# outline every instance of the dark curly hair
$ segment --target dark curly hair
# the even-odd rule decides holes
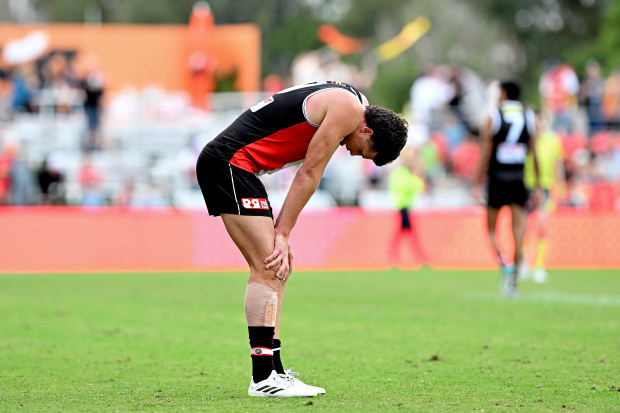
[[[408,134],[408,124],[406,120],[391,110],[376,105],[366,106],[365,115],[365,119],[367,124],[373,131],[371,138],[374,148],[378,153],[373,161],[378,166],[383,166],[395,160],[399,155],[406,143]]]

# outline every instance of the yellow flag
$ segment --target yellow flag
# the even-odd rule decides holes
[[[430,20],[424,16],[420,16],[405,26],[397,36],[381,44],[377,49],[377,55],[380,61],[386,61],[395,58],[410,47],[425,34],[430,30],[431,24]]]

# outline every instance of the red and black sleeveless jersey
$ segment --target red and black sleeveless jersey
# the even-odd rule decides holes
[[[307,119],[306,102],[309,97],[324,90],[338,88],[354,93],[363,105],[363,96],[357,89],[350,85],[338,82],[324,81],[295,86],[281,91],[253,106],[238,117],[232,124],[206,145],[203,150],[207,155],[227,161],[232,165],[258,175],[268,173],[303,162],[310,142],[319,126],[312,123]]]
[[[535,120],[533,111],[524,108],[519,101],[504,101],[499,108],[492,113],[491,129],[493,134],[493,142],[488,171],[489,178],[493,180],[508,181],[522,181],[524,177],[524,165],[530,142],[530,137],[535,134]]]

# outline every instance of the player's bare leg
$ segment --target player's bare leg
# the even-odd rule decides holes
[[[230,236],[241,252],[246,260],[250,268],[250,273],[249,282],[254,282],[266,285],[277,291],[281,281],[275,276],[275,270],[265,268],[264,260],[272,251],[275,238],[275,232],[272,219],[268,217],[258,216],[247,216],[227,214],[221,214],[225,226]]]
[[[515,246],[514,251],[514,269],[512,277],[512,282],[515,287],[516,285],[517,279],[519,272],[519,264],[520,266],[523,258],[523,242],[524,240],[527,222],[527,216],[524,208],[519,205],[513,204],[510,207],[512,219],[512,229]]]
[[[491,244],[498,258],[500,264],[503,269],[505,266],[496,238],[496,227],[498,216],[499,216],[500,208],[488,207],[487,210],[487,225],[488,237]]]
[[[274,368],[280,377],[285,380],[296,386],[304,386],[310,389],[308,390],[317,394],[324,394],[327,392],[324,388],[308,385],[295,377],[299,374],[291,371],[292,369],[285,370],[281,358],[281,348],[282,342],[280,339],[280,319],[282,308],[283,297],[286,284],[289,278],[287,278],[281,281],[277,292],[278,302],[278,306],[276,316],[274,340],[274,357],[273,355]],[[293,263],[293,258],[291,254],[289,257],[289,261],[291,268],[291,273],[292,275]]]
[[[222,214],[222,219],[229,234],[245,258],[250,268],[250,274],[245,299],[245,310],[252,350],[252,378],[248,392],[251,396],[268,397],[309,397],[318,394],[314,390],[283,379],[275,371],[273,363],[273,342],[276,326],[279,322],[279,300],[283,295],[282,281],[276,277],[276,269],[267,269],[263,260],[272,253],[275,237],[275,232],[272,219],[268,217],[246,216],[227,214]]]
[[[279,330],[283,298],[285,287],[288,277],[287,279],[282,280],[278,289],[277,295],[279,304],[277,309],[275,326],[274,341],[274,356],[273,360],[274,364],[274,368],[278,374],[285,374],[284,365],[283,367],[281,356],[281,351],[280,328]]]
[[[487,207],[487,228],[489,240],[496,254],[500,264],[501,272],[500,291],[503,296],[512,297],[513,295],[514,289],[512,285],[512,268],[506,265],[497,242],[496,235],[496,228],[498,216],[499,216],[500,208]]]
[[[278,305],[276,314],[274,338],[279,340],[280,336],[280,321],[283,302],[283,297],[285,289],[286,284],[289,278],[280,281],[279,286],[277,290]]]

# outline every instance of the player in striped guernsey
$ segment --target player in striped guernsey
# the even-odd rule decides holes
[[[492,110],[482,130],[482,154],[475,181],[474,194],[482,204],[483,201],[481,188],[486,176],[487,180],[487,227],[489,240],[497,255],[502,272],[501,292],[508,298],[517,298],[517,281],[523,254],[522,248],[526,222],[525,204],[528,196],[524,183],[524,164],[528,154],[532,155],[535,171],[536,188],[538,185],[538,166],[536,154],[533,150],[537,137],[534,112],[524,106],[520,99],[521,87],[514,81],[501,82],[499,107]],[[512,232],[514,243],[513,265],[509,266],[505,263],[496,239],[496,225],[500,210],[507,205],[511,210]],[[533,197],[534,202],[540,197],[537,189]]]
[[[285,371],[281,362],[279,329],[284,289],[293,267],[293,257],[289,244],[289,237],[301,211],[317,188],[327,164],[338,147],[345,146],[352,156],[363,156],[381,167],[397,158],[407,139],[407,122],[389,109],[369,105],[367,99],[354,87],[345,83],[324,81],[295,86],[284,90],[256,104],[243,113],[204,148],[197,162],[197,176],[210,215],[221,216],[229,234],[248,262],[250,273],[244,303],[250,339],[252,362],[252,378],[248,393],[253,396],[276,397],[311,396],[326,392],[321,388],[305,385],[289,371]],[[257,176],[293,165],[300,165],[277,219],[274,221],[266,190]]]

